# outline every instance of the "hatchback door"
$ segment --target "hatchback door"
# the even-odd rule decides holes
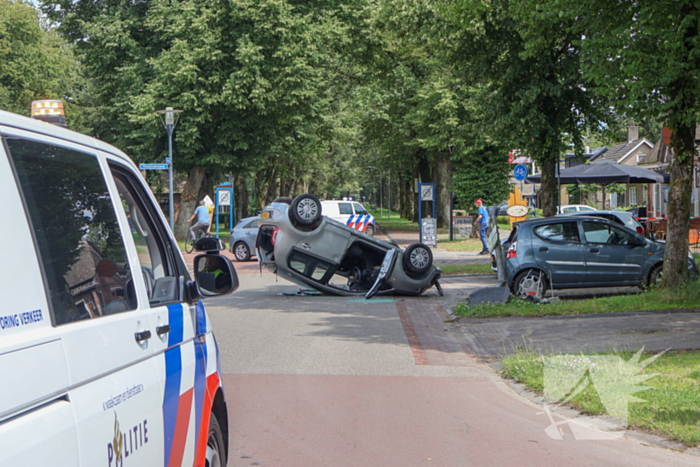
[[[575,220],[555,223],[549,223],[533,227],[532,246],[536,261],[541,268],[548,273],[553,287],[560,287],[565,284],[580,285],[586,281],[586,270],[584,260],[584,248],[581,242],[577,223]]]
[[[642,247],[629,245],[629,240],[632,234],[609,223],[603,222],[583,221],[582,225],[584,237],[586,242],[585,251],[587,270],[587,282],[597,284],[624,283],[634,283],[641,282],[644,268],[646,248]]]

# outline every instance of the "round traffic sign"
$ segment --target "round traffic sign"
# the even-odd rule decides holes
[[[514,169],[514,178],[519,181],[520,181],[524,180],[527,176],[528,174],[528,170],[526,166],[522,164],[518,164]]]

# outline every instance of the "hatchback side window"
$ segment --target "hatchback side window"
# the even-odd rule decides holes
[[[366,215],[368,214],[366,210],[363,207],[363,206],[358,203],[354,203],[353,205],[355,210],[355,213],[359,215]]]
[[[258,221],[256,218],[245,225],[243,228],[248,229],[257,229],[258,227]]]
[[[554,241],[573,242],[580,242],[580,238],[577,223],[575,222],[561,222],[563,223],[548,224],[542,225],[535,228],[535,234],[546,240]]]
[[[295,249],[289,257],[289,267],[303,275],[317,281],[321,281],[331,267],[331,264],[322,260],[308,255]]]
[[[137,303],[125,247],[116,216],[115,207],[110,196],[98,161],[95,155],[44,143],[16,138],[5,138],[21,189],[43,270],[55,324],[58,325],[136,309]]]
[[[563,213],[572,213],[577,211],[576,208],[577,207],[566,207],[562,209]]]
[[[588,243],[618,245],[628,245],[630,235],[626,232],[618,228],[602,223],[582,222],[585,238]]]

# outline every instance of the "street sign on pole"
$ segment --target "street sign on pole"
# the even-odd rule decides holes
[[[420,242],[430,246],[437,247],[437,221],[435,215],[435,185],[431,183],[421,183],[419,187],[419,234]],[[428,201],[432,203],[432,217],[423,218],[423,214],[422,205],[424,201]]]
[[[165,163],[168,164],[172,163],[171,162],[171,158],[170,157],[166,157],[165,159]]]
[[[514,178],[519,181],[523,180],[527,177],[528,173],[528,167],[522,164],[518,164],[514,169]]]
[[[168,164],[140,164],[139,166],[140,170],[168,170],[169,167]]]

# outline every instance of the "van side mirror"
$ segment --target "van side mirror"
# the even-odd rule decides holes
[[[234,267],[229,259],[219,254],[208,254],[195,256],[194,265],[194,272],[197,289],[201,297],[209,297],[226,295],[231,293],[238,289],[239,285],[239,281]]]

